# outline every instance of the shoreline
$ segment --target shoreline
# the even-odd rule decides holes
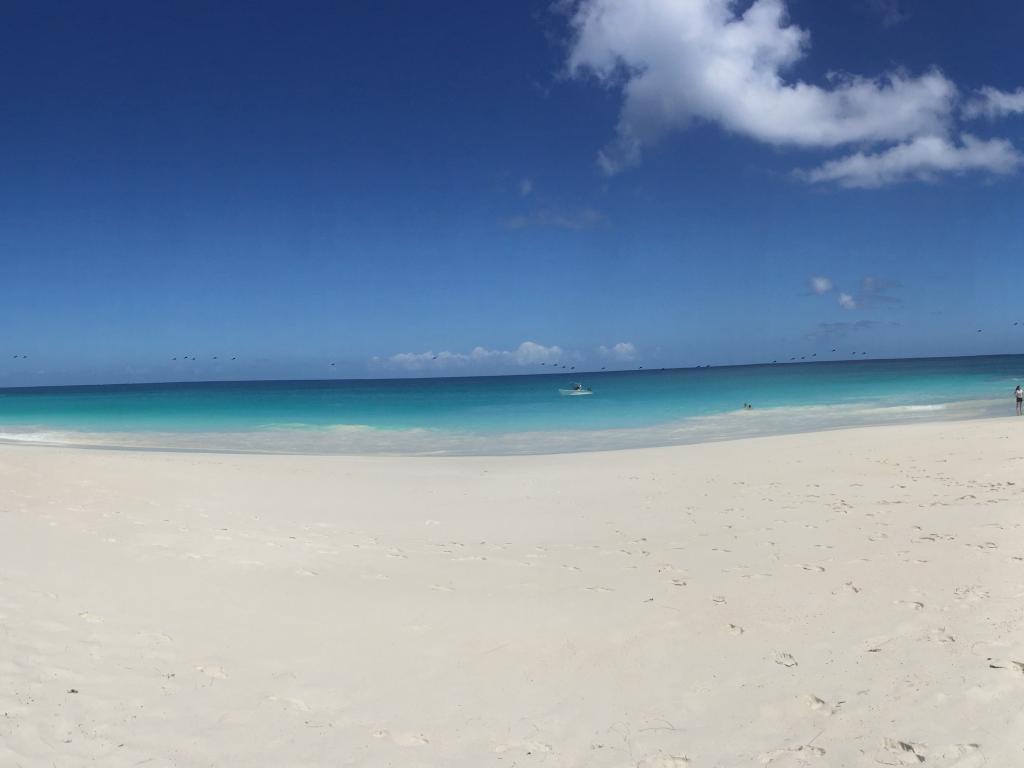
[[[217,432],[179,431],[94,432],[30,427],[27,432],[12,432],[10,427],[0,427],[0,444],[87,450],[247,455],[316,456],[459,457],[482,456],[553,455],[608,452],[728,442],[752,438],[823,433],[852,429],[932,423],[950,423],[1009,418],[1004,400],[986,399],[939,403],[886,405],[868,404],[825,406],[789,406],[718,413],[643,427],[511,432],[482,432],[409,428],[378,428],[360,425],[310,426],[287,426]]]

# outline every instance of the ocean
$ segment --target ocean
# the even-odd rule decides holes
[[[801,363],[684,369],[479,377],[361,380],[218,382],[16,388],[0,389],[0,439],[8,441],[149,449],[359,454],[520,454],[656,446],[867,425],[941,419],[981,418],[1013,413],[1013,387],[1024,380],[1024,355]],[[564,397],[558,392],[578,380],[594,391],[591,397]]]

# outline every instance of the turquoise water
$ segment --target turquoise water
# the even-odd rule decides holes
[[[595,393],[588,397],[562,397],[557,389],[570,386],[571,378],[558,375],[383,380],[226,382],[0,389],[0,437],[48,442],[160,447],[338,452],[439,453],[454,452],[526,452],[664,444],[756,434],[930,418],[985,416],[1012,409],[1012,389],[1024,376],[1024,356],[864,361],[576,374]],[[749,401],[754,411],[741,409]]]

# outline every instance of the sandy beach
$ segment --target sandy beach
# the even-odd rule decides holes
[[[881,427],[622,452],[487,458],[375,458],[126,452],[19,446],[0,446],[0,766],[550,766],[671,768],[916,765],[965,768],[1024,765],[1024,421],[1000,420]]]

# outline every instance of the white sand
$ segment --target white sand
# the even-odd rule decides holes
[[[1010,768],[1024,763],[1024,418],[966,423],[887,427],[631,452],[530,457],[419,459],[194,455],[0,447],[0,766],[645,766],[851,766],[908,765]]]

